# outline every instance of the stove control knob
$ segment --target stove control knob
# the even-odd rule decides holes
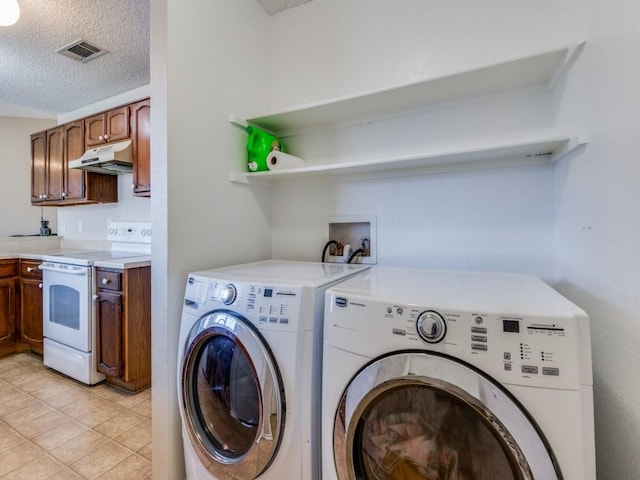
[[[423,340],[429,343],[435,344],[443,340],[446,334],[447,326],[443,317],[438,313],[434,311],[423,311],[418,317],[416,324],[418,333]]]
[[[237,296],[237,291],[234,285],[228,284],[219,292],[219,297],[225,305],[231,305],[235,300]]]

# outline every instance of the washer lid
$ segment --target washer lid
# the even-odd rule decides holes
[[[337,295],[385,303],[417,304],[460,311],[483,311],[495,314],[516,314],[543,317],[587,318],[586,313],[541,280],[532,275],[524,274],[417,269],[386,267],[375,267],[361,275],[358,275],[332,287],[330,291]]]
[[[229,281],[242,281],[315,287],[320,287],[350,276],[358,272],[368,269],[369,265],[351,264],[343,264],[312,262],[289,261],[279,260],[269,260],[258,262],[229,266],[198,272],[193,272],[194,274],[212,277],[224,278]]]

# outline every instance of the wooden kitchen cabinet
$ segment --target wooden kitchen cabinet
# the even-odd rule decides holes
[[[96,292],[95,299],[97,303],[96,342],[96,350],[98,361],[98,371],[105,374],[107,382],[131,391],[137,391],[151,385],[151,274],[150,267],[141,267],[122,270],[96,267]]]
[[[85,141],[85,147],[88,148],[129,139],[130,133],[129,105],[98,114],[84,119]]]
[[[130,105],[131,133],[132,144],[134,153],[133,168],[133,195],[147,197],[151,196],[150,137],[150,98]]]
[[[42,204],[48,201],[58,201],[63,199],[64,181],[64,131],[63,127],[57,127],[43,132],[38,133],[31,136],[32,156],[32,192],[31,197],[32,203]]]
[[[46,132],[41,132],[31,135],[31,153],[32,157],[31,170],[31,199],[32,203],[37,203],[43,201],[43,195],[47,192],[46,181],[46,160],[47,156],[46,147]]]
[[[117,202],[117,177],[68,168],[68,162],[81,156],[85,152],[84,141],[84,125],[82,121],[75,121],[31,136],[32,156],[32,189],[31,200],[33,205],[52,206],[63,206],[81,204],[104,203],[112,203]]]
[[[43,297],[42,286],[42,272],[38,267],[42,261],[34,260],[20,260],[19,264],[20,270],[20,304],[19,327],[19,341],[29,346],[31,351],[39,354],[43,354],[43,308],[42,301]]]
[[[16,314],[18,306],[17,295],[17,260],[13,259],[9,260],[0,260],[0,355],[14,351],[15,347],[16,333]]]

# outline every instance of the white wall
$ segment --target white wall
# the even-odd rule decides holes
[[[431,77],[587,40],[587,46],[566,81],[559,84],[551,114],[554,128],[588,134],[589,145],[551,168],[533,167],[405,179],[311,187],[285,186],[274,193],[274,256],[317,257],[323,215],[347,214],[378,214],[379,263],[532,271],[554,282],[561,291],[590,313],[593,337],[598,478],[634,479],[640,476],[637,452],[640,445],[640,411],[634,403],[640,394],[635,367],[640,361],[637,351],[640,272],[640,245],[638,139],[639,69],[636,57],[640,44],[637,21],[640,7],[629,0],[612,5],[595,2],[511,2],[507,0],[442,2],[363,0],[327,0],[314,2],[273,17],[271,25],[272,102],[275,109],[401,84],[423,76]],[[316,146],[308,151],[321,163],[331,159]],[[306,205],[304,214],[289,205]]]
[[[230,2],[191,1],[188,8],[176,0],[153,0],[152,41],[154,97],[166,91],[164,99],[154,99],[153,132],[167,132],[166,138],[153,139],[153,218],[165,235],[154,246],[154,315],[154,478],[178,478],[175,451],[179,444],[175,384],[175,345],[184,277],[188,269],[264,256],[317,259],[323,216],[345,213],[378,215],[380,263],[532,271],[557,282],[563,292],[586,310],[592,318],[599,478],[636,479],[640,473],[636,455],[640,439],[640,412],[633,403],[640,393],[635,377],[637,333],[639,254],[637,139],[638,5],[628,0],[613,5],[573,0],[524,2],[506,0],[445,2],[366,0],[317,0],[266,19],[253,0]],[[273,213],[264,190],[232,186],[226,180],[228,171],[243,169],[237,161],[244,137],[226,124],[226,114],[268,110],[265,81],[271,88],[271,106],[275,109],[401,84],[424,76],[433,77],[575,43],[585,38],[590,42],[553,105],[540,106],[537,118],[589,134],[589,146],[554,167],[530,167],[325,185],[284,185],[273,190]],[[320,163],[331,160],[319,141],[312,151]],[[208,45],[214,50],[205,56],[192,45]],[[418,138],[424,131],[406,131],[403,138]],[[535,121],[516,127],[536,131]],[[355,145],[345,145],[345,153],[359,153]],[[435,126],[436,112],[422,120]],[[222,154],[207,156],[212,143]],[[371,155],[377,144],[361,154]],[[266,237],[273,226],[272,242]]]
[[[0,237],[16,234],[38,234],[40,226],[41,208],[31,205],[31,160],[30,135],[47,129],[55,125],[55,121],[50,119],[43,119],[8,117],[0,116],[0,165],[2,172],[0,179],[0,203],[3,207],[2,220],[0,224]],[[57,228],[55,207],[48,207],[43,210],[45,219],[48,219],[54,232]]]
[[[58,209],[58,233],[63,236],[65,240],[106,240],[108,221],[134,221],[147,222],[151,221],[150,204],[150,199],[146,197],[134,197],[132,190],[132,174],[118,175],[118,203],[70,206]]]
[[[176,375],[179,322],[187,273],[192,270],[230,263],[269,258],[271,253],[270,206],[269,194],[229,183],[230,171],[244,171],[246,167],[246,133],[228,123],[228,113],[267,109],[268,105],[268,17],[255,0],[194,0],[186,3],[180,0],[153,0],[152,5],[152,179],[153,188],[152,215],[154,226],[153,265],[153,407],[154,479],[176,480],[182,477],[180,426],[176,393]]]
[[[499,0],[487,4],[469,1],[437,4],[415,0],[388,2],[381,0],[327,0],[307,4],[271,18],[272,107],[283,109],[306,103],[386,88],[424,78],[433,78],[569,45],[579,33],[570,27],[575,20],[571,1],[517,3]],[[552,171],[551,167],[528,167],[349,183],[315,187],[279,186],[274,192],[273,239],[275,257],[318,258],[327,235],[324,216],[357,214],[378,216],[378,264],[470,269],[527,271],[554,281],[555,267]],[[333,131],[293,136],[284,140],[291,153],[304,157],[311,164],[371,159],[433,151],[551,134],[554,130],[554,111],[549,92],[523,90],[436,105],[423,114]]]
[[[640,3],[629,0],[613,3],[587,2],[584,6],[587,16],[588,42],[558,100],[558,118],[561,123],[578,125],[586,133],[589,143],[583,152],[558,164],[555,177],[559,289],[583,307],[591,316],[593,353],[598,479],[636,479],[640,477],[640,410],[637,405],[640,392],[636,365],[640,364],[639,342],[640,280],[640,164],[638,156],[640,149],[640,96],[638,92],[640,69],[637,59],[640,46]]]

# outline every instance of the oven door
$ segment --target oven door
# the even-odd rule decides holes
[[[92,305],[90,300],[91,290],[91,267],[75,266],[45,262],[39,267],[43,272],[43,329],[45,337],[84,352],[91,352],[91,311]]]

